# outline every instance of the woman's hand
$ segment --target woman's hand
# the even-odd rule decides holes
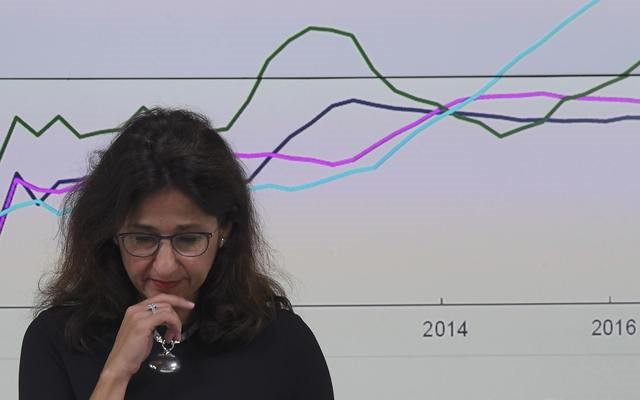
[[[195,304],[179,296],[167,294],[159,294],[129,307],[126,311],[112,348],[95,389],[92,398],[106,398],[98,393],[113,393],[114,388],[116,392],[125,391],[129,380],[139,369],[143,361],[148,357],[153,345],[153,334],[155,327],[165,325],[167,329],[163,337],[167,340],[180,340],[181,336],[182,323],[175,309],[192,310]],[[156,304],[155,312],[149,309],[148,304]]]

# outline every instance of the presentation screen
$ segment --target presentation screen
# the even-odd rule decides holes
[[[0,345],[0,398],[16,398],[21,339],[32,317],[38,289],[56,267],[60,242],[59,224],[64,198],[85,175],[95,151],[107,147],[121,123],[151,106],[185,107],[206,115],[230,144],[245,170],[265,236],[273,249],[273,274],[285,287],[295,309],[311,327],[326,356],[337,399],[581,399],[634,399],[640,397],[640,178],[639,4],[636,0],[539,2],[498,0],[452,1],[399,0],[386,4],[360,0],[288,1],[188,1],[30,2],[8,0],[0,8],[0,194],[3,202],[0,214],[0,316],[6,337]]]

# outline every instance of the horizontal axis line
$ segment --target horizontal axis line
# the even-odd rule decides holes
[[[97,77],[0,77],[0,81],[93,81],[138,80],[258,80],[347,80],[380,79],[376,76],[372,76],[368,75],[364,76],[346,76],[264,76],[260,78],[253,76],[177,76],[173,77],[169,76],[147,77],[106,77],[108,76]],[[393,75],[383,76],[387,79],[453,79],[476,78],[566,78],[593,77],[616,77],[621,75],[618,73],[600,73],[598,74],[514,74],[498,76],[494,75],[412,75]],[[640,76],[640,73],[632,73],[624,76],[636,77]]]
[[[434,358],[555,358],[578,357],[582,358],[597,357],[639,357],[640,353],[538,353],[480,353],[474,354],[470,353],[446,354],[439,353],[435,354],[387,354],[359,355],[355,354],[351,355],[346,354],[340,355],[335,355],[328,353],[325,358],[336,359],[411,359]]]
[[[590,301],[588,302],[482,302],[448,303],[444,302],[430,303],[364,303],[322,304],[293,304],[293,308],[390,308],[413,307],[504,307],[537,306],[596,306],[605,305],[609,306],[614,305],[640,305],[640,301]],[[0,309],[34,309],[36,306],[22,305],[1,305]]]
[[[294,304],[293,306],[299,308],[390,308],[413,307],[508,307],[531,306],[583,306],[606,305],[640,305],[640,301],[594,301],[592,302],[499,302],[475,303],[471,302],[467,303],[400,303],[381,303],[325,304]]]

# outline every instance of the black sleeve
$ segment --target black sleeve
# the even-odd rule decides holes
[[[318,343],[310,328],[304,322],[301,318],[296,315],[294,317],[299,321],[296,325],[295,334],[290,343],[291,356],[295,358],[294,365],[296,365],[296,369],[294,377],[294,399],[299,400],[334,400],[333,389],[330,374],[324,356]]]
[[[58,347],[55,342],[62,339],[61,332],[50,324],[47,318],[41,315],[29,325],[23,339],[19,367],[19,373],[18,392],[20,400],[45,399],[74,399],[75,397]]]

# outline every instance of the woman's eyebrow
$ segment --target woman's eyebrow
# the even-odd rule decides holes
[[[211,228],[204,224],[192,223],[194,224],[191,224],[177,225],[175,230],[184,232],[185,231],[207,231],[211,230]]]
[[[131,224],[129,224],[126,226],[130,229],[134,230],[147,231],[154,232],[158,232],[158,229],[150,225],[135,223]]]
[[[194,223],[188,224],[182,224],[176,225],[174,229],[176,232],[197,231],[210,231],[213,229],[206,224]],[[152,232],[156,233],[159,232],[159,229],[153,226],[145,224],[137,223],[127,224],[127,228],[133,230],[137,230],[147,232]]]

